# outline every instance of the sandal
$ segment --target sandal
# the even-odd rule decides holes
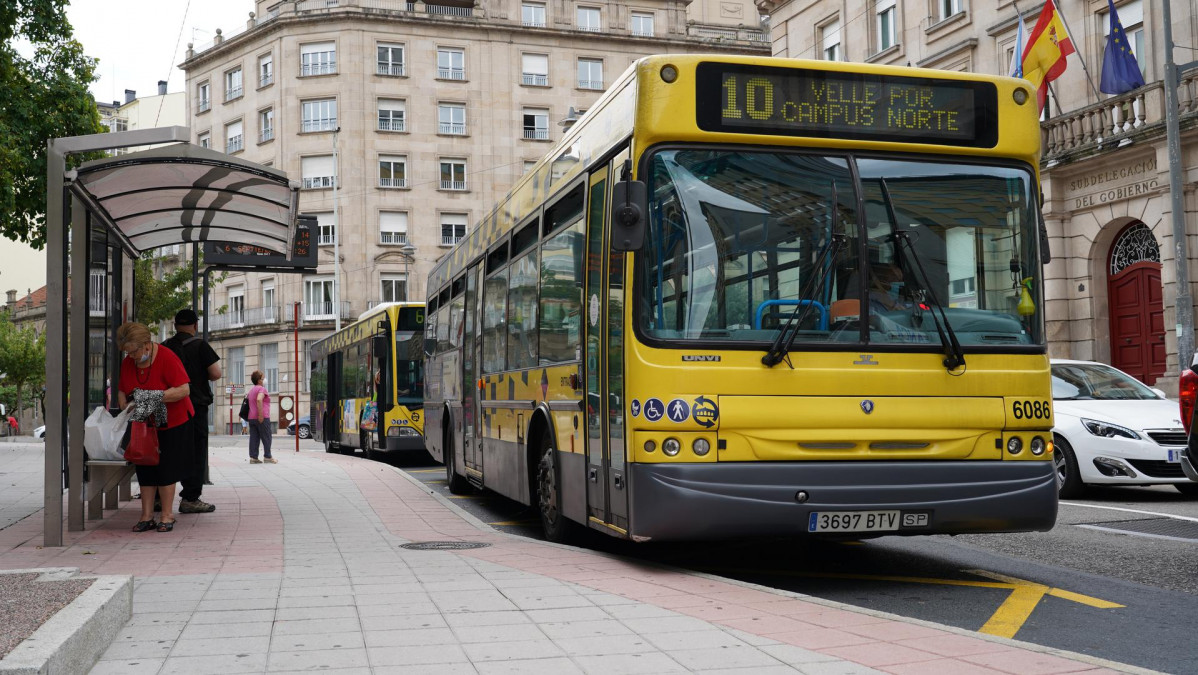
[[[144,532],[153,529],[159,525],[152,518],[151,520],[141,521],[137,522],[132,528],[132,532]]]
[[[162,521],[157,524],[157,532],[170,532],[172,531],[176,521],[172,520],[170,521]]]

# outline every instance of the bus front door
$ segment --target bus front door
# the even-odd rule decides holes
[[[610,172],[606,168],[592,174],[590,179],[587,218],[586,288],[583,308],[586,324],[586,341],[587,493],[589,522],[626,535],[628,528],[628,494],[623,405],[623,361],[624,253],[610,252],[606,232]]]
[[[332,351],[327,358],[328,376],[326,388],[327,398],[323,424],[324,431],[323,438],[326,450],[332,450],[340,447],[340,435],[342,427],[341,418],[342,411],[341,400],[342,378],[341,374],[342,364],[342,353],[338,351]]]
[[[479,337],[481,323],[479,295],[480,285],[480,265],[475,265],[467,271],[465,295],[465,315],[464,319],[462,357],[463,361],[462,404],[462,456],[468,474],[480,475],[483,469],[483,455],[481,446],[482,432],[482,421],[479,383],[481,379],[481,341]]]

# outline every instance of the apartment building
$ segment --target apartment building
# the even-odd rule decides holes
[[[293,396],[298,382],[300,415],[309,410],[307,358],[294,359],[295,325],[302,355],[313,342],[378,303],[424,297],[426,273],[557,139],[571,119],[577,118],[636,57],[663,52],[770,53],[757,8],[747,0],[642,0],[637,2],[541,0],[416,1],[388,0],[261,0],[235,36],[218,31],[214,44],[189,48],[184,64],[193,142],[284,170],[301,184],[300,209],[319,218],[319,270],[313,275],[230,274],[213,287],[208,327],[227,374],[221,385],[247,382],[252,370],[262,370],[272,391]],[[237,407],[217,404],[214,428],[227,429]],[[340,254],[340,290],[334,298],[334,248]]]
[[[1146,0],[1116,0],[1116,10],[1147,84],[1115,97],[1097,91],[1110,24],[1107,0],[1061,0],[1056,3],[1065,20],[1077,53],[1068,57],[1067,71],[1053,84],[1042,120],[1042,192],[1053,261],[1044,268],[1050,353],[1053,357],[1091,359],[1110,363],[1175,395],[1179,362],[1177,344],[1177,247],[1174,239],[1165,120],[1163,3]],[[1022,12],[1028,33],[1033,29],[1044,2],[1000,0],[757,0],[757,7],[770,15],[772,52],[775,56],[899,65],[1009,75],[1018,32],[1018,12]],[[1182,72],[1178,89],[1184,194],[1188,238],[1188,279],[1195,280],[1198,238],[1194,237],[1198,160],[1198,68]],[[1198,43],[1198,8],[1191,2],[1171,2],[1175,59],[1183,63],[1194,58],[1188,48]]]

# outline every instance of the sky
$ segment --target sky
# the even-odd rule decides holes
[[[192,42],[198,47],[210,44],[218,27],[227,36],[244,30],[249,13],[255,9],[255,0],[84,0],[73,0],[66,11],[76,38],[83,46],[86,54],[99,59],[96,73],[100,78],[89,87],[98,102],[124,101],[124,89],[133,89],[141,96],[156,95],[158,80],[168,80],[168,92],[184,91],[185,74],[176,67],[184,58],[187,43]],[[35,290],[45,284],[45,252],[0,237],[0,304],[4,298],[3,291],[16,288],[22,298],[30,287]]]

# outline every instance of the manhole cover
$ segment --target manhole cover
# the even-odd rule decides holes
[[[1079,525],[1079,527],[1098,530],[1114,531],[1125,534],[1189,541],[1198,540],[1198,522],[1179,520],[1168,518],[1148,518],[1122,521],[1099,522]]]
[[[476,549],[490,546],[490,544],[478,542],[446,541],[431,541],[429,542],[417,542],[400,545],[400,547],[411,550],[455,550]]]

